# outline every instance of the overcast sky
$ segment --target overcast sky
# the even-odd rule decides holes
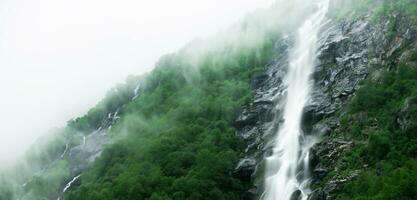
[[[103,97],[106,91],[117,83],[123,82],[128,74],[140,74],[151,69],[158,58],[163,54],[175,51],[196,37],[212,34],[236,21],[246,13],[270,4],[273,0],[72,0],[0,0],[0,121],[0,163],[12,160],[19,155],[44,132],[53,127],[63,126],[67,120],[83,114]]]

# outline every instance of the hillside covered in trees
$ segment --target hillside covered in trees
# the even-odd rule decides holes
[[[282,69],[292,43],[290,35],[293,29],[281,19],[286,13],[274,14],[275,10],[291,12],[294,7],[278,9],[279,4],[274,7],[258,11],[248,16],[224,33],[206,40],[196,40],[177,52],[162,57],[151,72],[145,75],[128,77],[126,82],[109,91],[108,95],[85,115],[69,121],[66,127],[55,131],[27,154],[26,158],[13,169],[0,174],[0,200],[20,199],[25,200],[64,199],[73,200],[118,200],[141,199],[160,200],[205,199],[209,200],[256,199],[262,195],[264,159],[269,154],[266,130],[261,128],[281,113],[270,114],[280,104],[272,100],[259,99],[260,91],[276,91],[283,80],[279,78],[287,69]],[[317,83],[313,89],[329,96],[329,101],[319,99],[316,110],[306,108],[305,113],[313,116],[304,122],[312,134],[318,128],[326,129],[313,149],[312,164],[311,199],[417,199],[417,0],[361,0],[340,1],[334,0],[328,15],[332,24],[340,30],[343,39],[337,40],[338,34],[323,35],[317,67],[312,78]],[[345,84],[339,96],[336,91],[339,83]],[[288,18],[298,19],[298,15],[294,14]],[[330,106],[332,111],[323,114]],[[255,129],[262,133],[252,134]],[[295,19],[291,23],[300,23]]]

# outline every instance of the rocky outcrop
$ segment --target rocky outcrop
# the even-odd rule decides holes
[[[267,68],[266,72],[253,78],[252,84],[252,88],[255,92],[255,97],[253,102],[246,106],[237,118],[235,122],[235,126],[238,130],[237,134],[246,142],[245,157],[241,160],[236,168],[235,173],[236,177],[243,180],[254,180],[258,175],[260,179],[263,170],[262,161],[270,146],[268,142],[273,136],[274,128],[271,129],[271,123],[275,122],[280,116],[277,115],[276,109],[279,109],[280,105],[278,105],[277,100],[282,94],[283,90],[282,83],[285,73],[287,62],[286,62],[290,41],[290,37],[283,37],[276,43],[275,47],[277,56],[274,60]],[[259,183],[255,182],[254,187],[250,188],[242,197],[242,199],[254,199],[259,193]]]
[[[305,109],[303,120],[304,134],[317,136],[320,140],[312,149],[313,156],[311,163],[313,178],[311,199],[333,199],[334,193],[346,183],[359,175],[361,171],[354,171],[348,174],[338,174],[337,160],[356,145],[354,140],[344,137],[339,128],[340,124],[336,113],[341,112],[360,86],[360,82],[370,76],[374,79],[378,79],[380,73],[391,68],[401,62],[413,62],[413,51],[417,46],[414,40],[417,35],[417,26],[399,14],[395,13],[376,21],[371,14],[354,18],[329,21],[324,27],[320,36],[320,47],[318,61],[313,75],[314,85],[311,103]],[[255,199],[262,192],[263,172],[263,160],[269,153],[272,145],[271,140],[276,133],[281,121],[280,112],[282,108],[280,99],[285,95],[282,82],[287,66],[288,49],[291,45],[291,36],[279,38],[275,47],[278,56],[267,68],[266,73],[254,78],[252,86],[255,94],[254,101],[244,109],[237,119],[235,125],[238,134],[246,143],[245,156],[236,168],[235,172],[242,180],[252,180],[253,186],[244,195],[244,199]],[[411,107],[415,106],[415,100],[410,100],[404,104],[403,112],[397,120],[399,127],[406,128],[412,123],[407,117]],[[331,174],[331,178],[323,180]]]
[[[355,20],[345,20],[334,25],[342,32],[343,39],[336,41],[325,42],[323,50],[319,59],[321,63],[318,67],[315,74],[315,81],[316,85],[313,96],[316,107],[313,111],[324,118],[314,126],[326,127],[326,130],[321,137],[321,142],[315,146],[316,157],[320,160],[315,167],[313,187],[314,191],[313,199],[333,199],[336,192],[347,182],[359,175],[360,171],[356,170],[346,174],[340,174],[338,168],[339,168],[338,161],[346,153],[350,151],[360,141],[355,141],[350,138],[345,138],[343,132],[339,128],[339,119],[333,114],[337,111],[343,112],[344,107],[360,86],[360,82],[368,76],[374,80],[378,80],[380,74],[385,70],[391,70],[391,68],[401,62],[406,62],[410,61],[410,57],[406,59],[407,52],[416,48],[417,26],[410,22],[407,18],[395,13],[376,21],[371,15],[363,16]],[[331,68],[328,70],[320,70],[326,65]],[[387,29],[393,26],[389,23],[394,23],[397,25],[391,30]],[[323,179],[325,175],[329,175],[326,180]],[[364,164],[363,168],[368,167]],[[393,34],[387,34],[388,31]],[[399,119],[399,121],[408,121]]]
[[[396,121],[400,129],[405,130],[412,130],[416,128],[417,126],[417,122],[413,119],[416,119],[417,111],[417,97],[410,97],[408,98],[407,98],[400,112],[401,113],[398,113],[397,119]]]

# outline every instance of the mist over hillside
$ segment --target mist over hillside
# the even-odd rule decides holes
[[[127,0],[122,3],[115,1],[84,1],[58,2],[51,0],[30,1],[26,0],[2,0],[0,6],[0,88],[3,93],[0,103],[2,127],[0,134],[0,163],[11,163],[40,137],[51,129],[64,126],[68,120],[84,114],[105,96],[106,92],[115,85],[124,83],[127,76],[146,73],[152,69],[160,56],[177,50],[193,39],[213,34],[229,26],[247,13],[271,4],[272,0],[214,1],[203,0],[198,2],[189,0],[170,2],[158,0],[152,2]]]
[[[247,12],[221,30],[198,38],[190,38],[185,45],[160,57],[151,70],[145,73],[134,73],[124,78],[124,83],[111,86],[105,95],[83,114],[67,119],[65,125],[50,131],[35,142],[20,160],[0,172],[0,199],[38,200],[49,199],[121,199],[180,200],[184,199],[299,200],[350,199],[417,199],[416,128],[417,112],[417,0],[299,0],[289,1],[279,0],[274,2],[242,3],[242,12],[247,4]],[[189,9],[181,8],[171,14],[176,16],[188,13]],[[184,5],[198,9],[197,3],[183,1]],[[228,2],[220,5],[233,7],[237,2]],[[143,16],[154,16],[152,12],[147,11]],[[98,56],[99,60],[105,60],[106,56]],[[171,2],[172,9],[179,5]],[[141,54],[133,55],[139,60]]]

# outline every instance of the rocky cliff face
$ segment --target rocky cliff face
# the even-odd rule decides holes
[[[323,129],[321,140],[315,147],[314,178],[313,188],[315,192],[311,199],[333,199],[335,193],[347,182],[353,179],[360,174],[360,170],[351,171],[347,174],[341,174],[338,169],[343,165],[341,158],[355,146],[356,141],[348,137],[343,136],[342,132],[339,128],[340,123],[336,112],[344,112],[344,108],[359,87],[359,82],[368,77],[377,81],[382,71],[389,70],[400,63],[413,62],[410,56],[417,46],[415,39],[417,35],[417,26],[406,17],[402,16],[398,13],[393,13],[389,16],[377,20],[370,15],[362,16],[355,20],[345,20],[333,23],[335,33],[342,36],[340,40],[335,40],[329,37],[325,40],[319,59],[320,63],[317,68],[314,78],[316,85],[314,95],[315,105],[308,111],[315,120],[310,126]],[[330,177],[324,180],[325,176]]]
[[[412,62],[412,54],[417,47],[415,39],[417,35],[417,26],[408,19],[395,12],[387,17],[382,17],[377,20],[370,14],[354,18],[352,17],[337,20],[333,19],[325,25],[320,36],[320,47],[318,61],[313,75],[314,85],[312,96],[312,101],[305,111],[303,122],[303,127],[306,137],[311,136],[319,139],[312,151],[313,155],[311,165],[313,178],[311,199],[332,199],[334,193],[346,183],[358,175],[360,171],[353,171],[347,175],[338,173],[339,160],[346,152],[355,147],[355,140],[344,137],[341,133],[340,125],[337,113],[343,112],[346,105],[360,86],[360,82],[368,77],[377,79],[382,70],[387,70],[401,62]],[[244,139],[246,143],[245,157],[241,160],[236,169],[236,176],[245,180],[251,180],[255,185],[243,195],[243,199],[255,199],[262,192],[263,176],[263,159],[271,152],[271,141],[282,120],[280,114],[282,107],[280,100],[283,95],[282,81],[288,64],[287,59],[288,49],[291,45],[291,35],[279,39],[276,44],[276,50],[279,55],[268,67],[265,74],[253,78],[252,86],[255,96],[254,101],[243,110],[236,120],[235,125],[238,135]]]

